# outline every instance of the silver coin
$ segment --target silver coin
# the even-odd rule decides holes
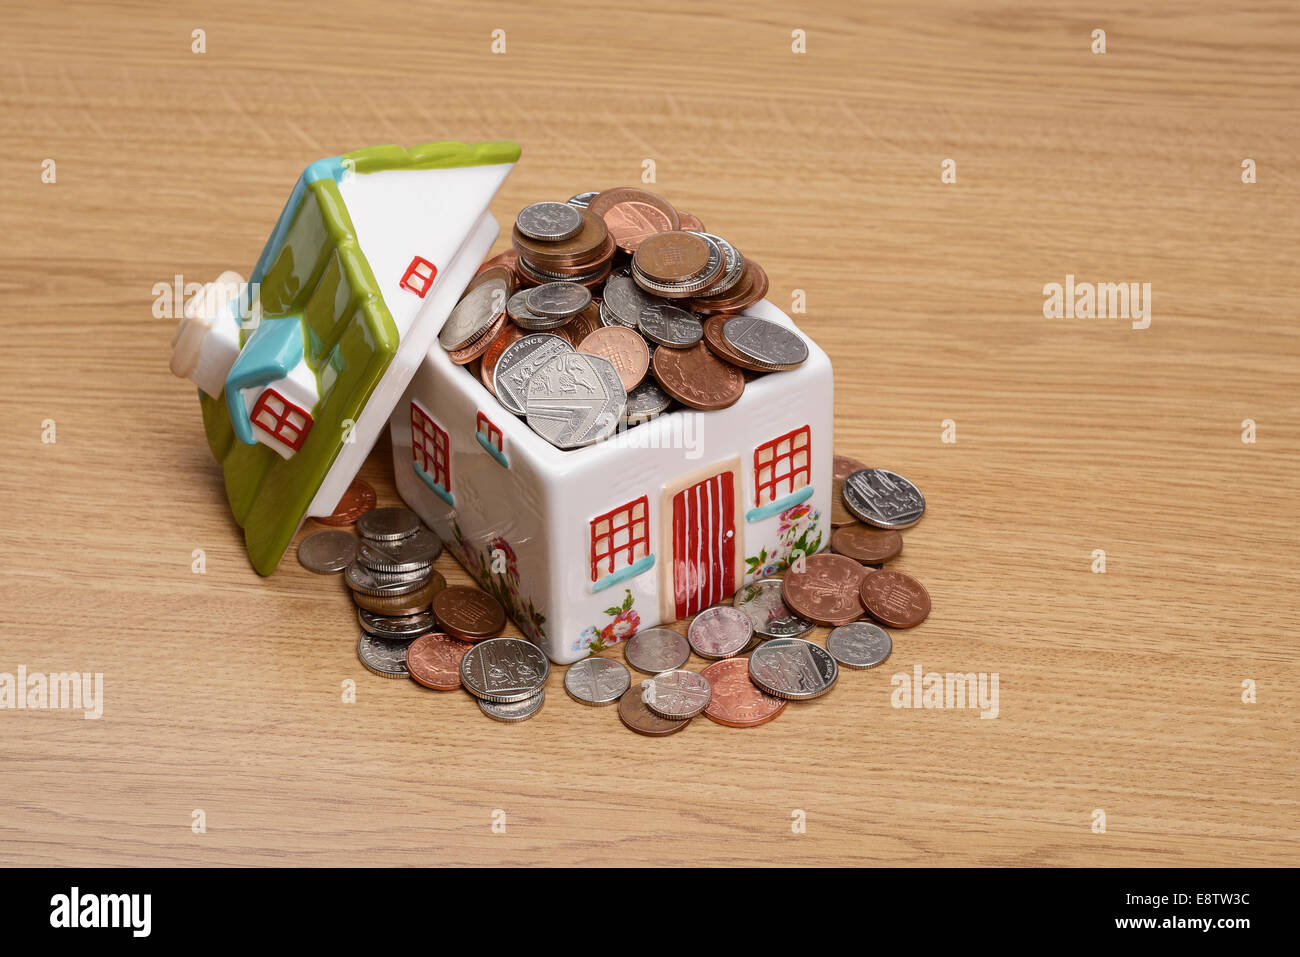
[[[574,352],[572,345],[566,340],[556,335],[544,334],[532,334],[524,336],[507,346],[499,358],[493,373],[493,383],[498,400],[511,412],[520,416],[525,414],[524,403],[527,395],[528,383],[539,369],[555,356]]]
[[[512,296],[508,302],[507,309],[515,325],[530,331],[545,331],[557,328],[568,322],[571,317],[549,317],[532,312],[527,305],[527,297],[531,290],[525,289]]]
[[[925,500],[919,489],[904,477],[888,470],[877,468],[866,468],[852,473],[844,479],[842,490],[843,503],[854,516],[867,524],[886,529],[902,529],[915,524],[925,512]]]
[[[358,619],[363,629],[370,634],[382,637],[412,639],[433,630],[436,625],[436,620],[431,610],[403,616],[390,616],[380,614],[358,607],[357,611]]]
[[[576,283],[564,281],[554,281],[527,290],[526,303],[532,313],[550,318],[569,318],[584,310],[591,302],[591,292],[586,287]]]
[[[687,631],[687,639],[695,653],[706,659],[717,660],[732,657],[744,651],[751,643],[754,633],[752,624],[747,613],[732,606],[714,606],[701,611],[691,622]]]
[[[756,316],[740,315],[727,320],[722,326],[722,335],[726,342],[739,353],[756,364],[776,369],[789,369],[803,363],[809,355],[807,344],[800,336],[784,326]]]
[[[642,682],[641,701],[653,712],[661,717],[676,720],[684,720],[695,716],[705,709],[711,700],[712,686],[708,679],[699,673],[683,669],[677,669],[663,672]]]
[[[440,537],[427,529],[421,528],[414,534],[396,541],[362,541],[357,551],[357,561],[372,571],[391,573],[411,572],[427,568],[441,553],[443,547]]]
[[[762,690],[777,697],[800,700],[817,697],[829,691],[838,677],[838,667],[835,660],[826,650],[811,642],[800,638],[775,638],[761,645],[749,656],[750,679]]]
[[[707,232],[701,234],[715,242],[722,250],[724,258],[724,263],[721,276],[713,285],[702,291],[699,295],[705,297],[718,295],[732,288],[744,274],[744,258],[736,247],[721,237]]]
[[[571,205],[585,210],[589,205],[591,200],[597,195],[599,191],[588,191],[579,193],[569,198],[566,202]]]
[[[672,399],[658,384],[652,377],[648,376],[628,394],[623,421],[630,426],[647,421],[664,412],[671,406]]]
[[[355,592],[378,597],[397,597],[413,593],[423,587],[431,577],[431,566],[425,565],[414,572],[400,573],[389,573],[375,572],[358,561],[349,566],[345,573],[345,583]]]
[[[555,356],[539,368],[529,381],[524,405],[528,426],[557,448],[568,449],[594,444],[614,433],[624,414],[627,396],[616,368],[609,360],[598,356],[570,352]]]
[[[690,657],[690,647],[686,638],[672,629],[657,627],[641,631],[628,640],[625,647],[625,659],[629,665],[639,671],[653,675],[680,668]]]
[[[602,294],[602,305],[618,323],[636,329],[641,312],[647,307],[653,305],[666,304],[663,299],[648,294],[638,287],[629,275],[619,274],[610,277],[605,284]]]
[[[513,723],[525,720],[534,716],[540,711],[545,702],[545,689],[531,696],[518,701],[508,702],[497,702],[479,698],[477,702],[483,713],[493,719],[509,723]]]
[[[357,655],[362,664],[370,671],[383,677],[394,678],[406,677],[409,673],[406,666],[406,651],[412,639],[384,637],[363,632],[358,640]]]
[[[415,534],[421,527],[420,518],[410,509],[399,507],[381,507],[365,513],[356,521],[357,532],[365,539],[376,541],[395,541]]]
[[[448,352],[462,349],[478,340],[504,312],[509,295],[506,280],[494,277],[471,289],[453,309],[439,333],[439,342]]]
[[[888,659],[892,649],[892,640],[889,634],[875,624],[859,621],[832,629],[827,638],[826,648],[840,664],[857,669],[867,669],[875,667]]]
[[[307,537],[300,543],[297,554],[301,564],[311,571],[318,573],[335,573],[343,570],[353,563],[357,552],[358,540],[351,532],[337,529],[329,529],[315,532]]]
[[[600,657],[590,657],[574,663],[565,673],[564,686],[567,693],[578,702],[589,705],[600,706],[615,704],[630,687],[631,677],[625,665],[611,659]]]
[[[560,273],[538,266],[521,256],[518,260],[519,269],[523,274],[539,283],[557,281],[584,284],[598,280],[607,274],[607,264],[585,273],[576,274],[568,273]]]
[[[517,638],[493,638],[474,644],[462,659],[460,669],[461,680],[466,689],[476,697],[495,702],[515,702],[534,696],[542,689],[549,675],[550,667],[547,657],[535,644]]]
[[[695,316],[683,309],[667,304],[650,304],[641,313],[638,320],[638,330],[647,338],[658,344],[674,348],[688,348],[701,340],[703,333],[703,326]]]
[[[584,222],[582,215],[577,208],[566,203],[550,202],[538,202],[525,207],[517,214],[516,227],[527,237],[541,241],[559,242],[575,236],[582,230]]]
[[[796,637],[805,634],[813,628],[814,624],[797,616],[786,607],[783,601],[781,579],[777,577],[757,580],[739,589],[733,600],[734,607],[746,613],[750,620],[757,635],[763,638]]]

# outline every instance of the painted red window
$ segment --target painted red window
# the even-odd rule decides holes
[[[480,410],[476,419],[476,431],[490,442],[500,453],[503,449],[503,438],[501,430],[490,421]]]
[[[427,260],[415,255],[398,285],[414,293],[420,298],[424,298],[431,286],[437,273],[437,267]]]
[[[308,412],[289,402],[275,390],[267,388],[259,396],[250,414],[250,418],[253,423],[296,452],[300,449],[314,422]]]
[[[446,492],[451,493],[449,467],[449,443],[448,434],[436,424],[430,416],[413,401],[411,407],[412,450],[415,463],[436,483]]]
[[[648,505],[646,496],[642,496],[633,502],[598,516],[590,521],[591,549],[591,576],[593,582],[602,576],[614,572],[617,563],[621,568],[629,565],[648,554]]]
[[[808,485],[810,480],[810,427],[803,426],[759,446],[754,453],[755,506],[762,506]]]

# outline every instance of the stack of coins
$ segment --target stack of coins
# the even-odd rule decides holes
[[[485,261],[438,337],[455,363],[476,365],[475,374],[505,407],[557,448],[572,449],[602,441],[618,430],[635,427],[679,405],[703,411],[725,408],[739,400],[748,377],[795,368],[809,356],[805,340],[784,325],[743,313],[767,294],[767,274],[728,240],[706,231],[698,219],[646,190],[622,187],[576,195],[566,202],[538,202],[519,210],[512,234],[512,249]],[[590,415],[593,395],[600,403],[595,416]]]

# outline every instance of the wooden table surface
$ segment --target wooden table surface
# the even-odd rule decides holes
[[[1300,17],[1292,4],[1114,3],[793,4],[444,4],[365,9],[325,0],[311,7],[34,4],[5,0],[0,38],[4,347],[1,356],[0,672],[103,672],[103,718],[62,710],[0,713],[0,864],[137,864],[1297,864],[1296,510],[1299,433],[1297,107]],[[929,586],[935,609],[878,670],[844,673],[834,692],[751,731],[700,720],[661,741],[625,732],[613,711],[572,703],[555,668],[542,714],[516,727],[484,720],[471,698],[370,676],[355,659],[355,614],[340,582],[307,573],[290,554],[269,580],[250,569],[203,437],[194,389],[167,372],[172,319],[153,315],[154,284],[249,271],[299,171],[311,160],[374,144],[514,138],[524,156],[492,206],[504,224],[525,203],[639,180],[653,159],[656,189],[763,263],[777,306],[807,294],[801,323],[836,365],[836,451],[908,474],[929,499],[897,565]],[[893,708],[891,676],[923,671],[997,673],[1000,713]],[[1151,283],[1150,328],[1121,319],[1044,318],[1044,285],[1076,281]],[[392,467],[383,441],[361,473],[393,504]],[[453,582],[465,577],[447,554],[437,566]]]

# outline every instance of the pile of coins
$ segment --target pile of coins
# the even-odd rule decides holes
[[[768,280],[761,267],[724,238],[705,231],[701,221],[648,191],[622,187],[572,197],[566,202],[538,202],[523,208],[516,217],[510,250],[485,262],[442,328],[438,339],[455,363],[467,366],[505,407],[557,448],[570,449],[589,445],[669,411],[675,403],[702,411],[726,408],[739,400],[748,377],[799,367],[809,355],[805,341],[787,327],[743,312],[766,296]]]
[[[594,656],[569,665],[562,682],[569,697],[589,707],[615,705],[622,724],[641,735],[666,736],[682,730],[699,714],[728,727],[755,727],[777,718],[791,701],[811,700],[833,689],[841,667],[870,670],[885,661],[892,651],[892,636],[881,627],[908,628],[921,623],[931,610],[928,591],[912,577],[880,566],[902,552],[901,530],[918,522],[926,509],[923,494],[903,476],[840,456],[834,456],[831,551],[804,557],[782,576],[759,579],[741,588],[731,602],[702,610],[690,622],[684,635],[668,627],[651,627],[633,634],[623,649],[627,665],[647,676],[634,684],[629,668],[613,658]],[[486,716],[505,722],[523,721],[541,711],[551,664],[539,647],[523,639],[502,637],[507,615],[495,596],[472,586],[449,586],[432,565],[442,545],[408,508],[374,508],[374,492],[358,479],[325,525],[355,524],[360,538],[338,527],[312,533],[299,545],[299,561],[318,574],[342,572],[355,600],[362,632],[357,644],[357,657],[368,670],[385,678],[407,678],[438,691],[466,690]],[[831,628],[824,647],[805,637],[818,625]],[[697,672],[686,667],[692,654],[710,663]]]

